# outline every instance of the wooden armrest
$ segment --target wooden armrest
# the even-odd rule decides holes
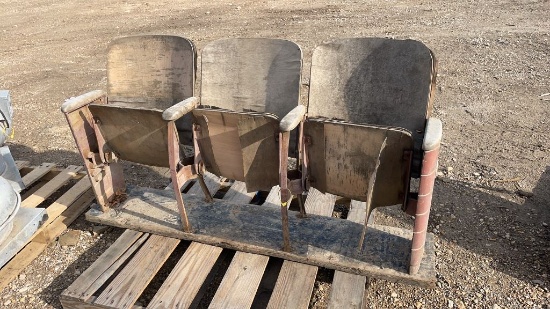
[[[423,147],[422,145],[424,151],[428,151],[436,149],[440,144],[442,136],[442,123],[439,119],[435,118],[429,118],[426,125],[425,136],[424,135]]]
[[[163,112],[162,116],[164,120],[169,121],[174,121],[180,118],[194,109],[199,105],[199,99],[196,97],[190,97],[168,108]]]
[[[298,105],[286,115],[283,117],[280,123],[280,131],[283,132],[287,132],[291,131],[297,127],[299,123],[303,120],[306,113],[306,107],[303,105]]]
[[[95,90],[87,93],[67,100],[62,104],[61,109],[62,113],[69,113],[89,104],[98,99],[106,95],[105,91],[99,90]]]

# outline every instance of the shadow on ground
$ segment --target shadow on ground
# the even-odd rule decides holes
[[[443,178],[437,179],[434,191],[434,195],[428,230],[436,234],[439,239],[454,243],[463,248],[489,259],[491,267],[498,271],[509,275],[526,282],[548,282],[548,278],[543,276],[550,272],[549,260],[550,255],[550,166],[544,171],[532,193],[514,196],[518,203],[510,201],[506,198],[518,193],[492,188],[478,187],[474,184]],[[401,226],[411,227],[413,220],[396,209],[390,208],[381,208],[377,220],[382,220],[381,224],[386,224],[385,217]]]

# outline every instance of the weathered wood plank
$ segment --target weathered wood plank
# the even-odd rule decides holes
[[[28,161],[21,161],[17,160],[19,161],[15,161],[16,166],[18,170],[20,170],[26,167],[30,166],[30,162]]]
[[[177,308],[182,309],[190,307],[195,299],[198,292],[210,273],[223,249],[222,248],[193,242],[179,261],[147,307],[151,309],[162,308]]]
[[[268,194],[268,195],[262,206],[277,207],[281,207],[280,192],[280,186],[277,185],[272,188]]]
[[[215,175],[211,173],[207,172],[204,176],[205,183],[209,191],[212,195],[212,196],[217,192],[221,185],[221,177]],[[190,188],[184,196],[184,203],[185,201],[185,195],[193,195],[204,196],[204,194],[197,180],[194,185]]]
[[[43,242],[46,241],[41,238],[46,236],[42,233],[47,226],[57,218],[71,205],[80,197],[88,191],[92,187],[89,180],[87,177],[80,180],[64,194],[53,203],[46,208],[46,212],[49,217],[37,231],[34,241],[41,241]]]
[[[37,236],[36,242],[48,243],[59,236],[62,232],[66,230],[69,225],[73,222],[83,213],[87,210],[89,206],[95,198],[92,190],[88,190],[73,203],[70,207],[65,210],[47,226],[45,226]]]
[[[7,264],[0,270],[0,290],[2,289],[22,271],[27,266],[46,249],[48,245],[48,241],[39,242],[32,240]],[[47,239],[50,241],[58,236],[81,214],[87,209],[94,197],[93,192],[89,191],[73,202],[74,203],[42,231],[45,232],[46,230],[49,236]]]
[[[26,246],[15,256],[5,265],[0,269],[0,292],[14,279],[36,258],[47,248],[48,244],[37,243],[35,242],[31,242]]]
[[[216,199],[211,203],[205,203],[202,198],[186,195],[186,205],[191,223],[195,228],[194,233],[185,233],[179,229],[177,207],[172,192],[138,187],[128,190],[128,199],[117,212],[103,213],[93,209],[87,213],[87,219],[93,222],[140,230],[166,236],[196,241],[222,247],[253,253],[273,256],[295,261],[339,270],[352,273],[425,286],[432,286],[435,281],[435,271],[433,245],[433,236],[428,237],[425,256],[420,272],[416,275],[408,275],[408,259],[410,255],[410,241],[412,233],[408,230],[373,225],[368,228],[366,237],[370,243],[361,253],[356,249],[364,225],[337,218],[328,218],[310,214],[307,220],[297,219],[297,213],[290,211],[289,220],[290,229],[293,240],[293,252],[284,252],[280,250],[282,239],[280,213],[279,209],[245,204],[233,204]],[[331,233],[318,233],[325,230]]]
[[[44,185],[21,203],[21,207],[26,207],[31,208],[37,206],[44,201],[70,180],[75,177],[78,172],[84,168],[82,166],[78,166],[70,165],[51,180]]]
[[[52,163],[44,163],[39,166],[35,168],[30,172],[24,176],[22,178],[24,184],[27,189],[30,185],[31,185],[37,181],[55,167],[56,165]]]
[[[98,297],[93,304],[108,306],[118,308],[131,308],[135,303],[143,291],[166,260],[179,243],[179,239],[168,238],[156,235],[151,235],[144,245],[126,266],[113,280]]]
[[[269,308],[307,308],[309,303],[314,285],[318,267],[310,265],[287,261],[285,261],[282,267],[273,292],[272,296],[268,305]],[[305,204],[306,213],[310,214],[331,217],[337,196],[330,194],[324,194],[312,187],[308,193]],[[291,234],[291,242],[293,238]]]
[[[284,261],[283,265],[280,272],[274,289],[267,307],[271,309],[282,308],[307,308],[310,300],[318,268],[315,266],[303,264],[291,261]]]
[[[334,209],[334,206],[337,196],[328,193],[324,194],[314,188],[310,188],[304,205],[307,214],[312,214],[322,216],[331,217]]]
[[[94,304],[83,302],[79,300],[72,299],[61,297],[60,300],[62,305],[64,309],[105,309],[105,306],[94,305]]]
[[[260,281],[256,285],[252,284],[248,285],[241,284],[237,284],[224,287],[224,291],[217,294],[217,301],[220,307],[243,308],[243,304],[252,304]],[[233,259],[229,267],[233,272],[228,271],[225,275],[223,281],[228,276],[233,276],[240,278],[248,276],[261,279],[264,271],[267,264],[254,262],[262,259],[256,254],[240,252],[239,259]],[[229,190],[233,192],[228,195],[229,191],[224,195],[224,200],[237,204],[248,203],[252,200],[253,194],[246,193],[246,185],[244,182],[236,181]],[[250,263],[245,265],[243,261],[250,261]],[[231,283],[231,277],[226,280]],[[242,265],[234,265],[239,263]]]
[[[61,294],[62,303],[66,300],[74,299],[83,302],[87,301],[106,281],[122,263],[128,258],[128,254],[132,254],[149,236],[137,231],[130,230],[126,230],[112,245]]]
[[[224,196],[223,199],[237,204],[244,203],[249,203],[254,197],[256,193],[257,192],[247,192],[246,188],[246,184],[244,182],[236,181],[235,181],[231,187],[228,190]]]
[[[204,283],[222,251],[221,248],[193,242],[163,284],[147,308],[172,308],[176,306],[179,308],[187,308],[192,305],[201,287]],[[245,184],[241,182],[236,181],[226,194],[224,195],[224,199],[236,202],[242,201],[249,202],[253,197],[247,197]],[[220,178],[214,175],[209,173],[205,177],[205,182],[212,194],[216,192],[220,185]],[[195,183],[190,189],[187,194],[198,194],[199,196],[203,194],[199,184]]]
[[[234,257],[217,291],[210,304],[209,308],[250,308],[254,299],[254,296],[260,283],[264,271],[270,257],[260,255],[250,254],[242,252],[237,252]]]
[[[328,308],[334,309],[341,308],[363,308],[363,302],[365,290],[366,278],[367,277],[358,275],[335,271],[329,298]],[[352,200],[347,220],[358,223],[364,223],[367,209],[365,202]]]

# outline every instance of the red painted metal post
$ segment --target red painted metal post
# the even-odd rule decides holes
[[[433,191],[438,165],[438,157],[440,148],[438,145],[435,149],[424,152],[423,164],[422,165],[419,189],[415,215],[415,220],[413,232],[411,255],[409,273],[412,275],[416,274],[419,270],[424,252],[428,223],[431,205]]]

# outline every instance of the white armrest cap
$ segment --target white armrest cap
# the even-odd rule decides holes
[[[61,111],[64,113],[69,113],[80,108],[81,107],[87,105],[96,100],[107,94],[102,90],[94,90],[82,95],[75,97],[69,99],[64,102],[61,107]]]
[[[199,103],[199,99],[196,97],[190,97],[168,108],[163,112],[162,116],[164,120],[169,121],[174,121],[180,118],[184,115],[188,113],[197,107]]]
[[[432,150],[438,147],[440,144],[442,136],[442,123],[439,119],[435,118],[429,118],[427,122],[423,144],[423,150],[428,151]]]
[[[307,110],[305,106],[303,105],[298,105],[293,109],[286,115],[284,116],[280,123],[280,130],[283,132],[287,132],[291,131],[296,128],[298,124],[302,121],[305,115]]]

